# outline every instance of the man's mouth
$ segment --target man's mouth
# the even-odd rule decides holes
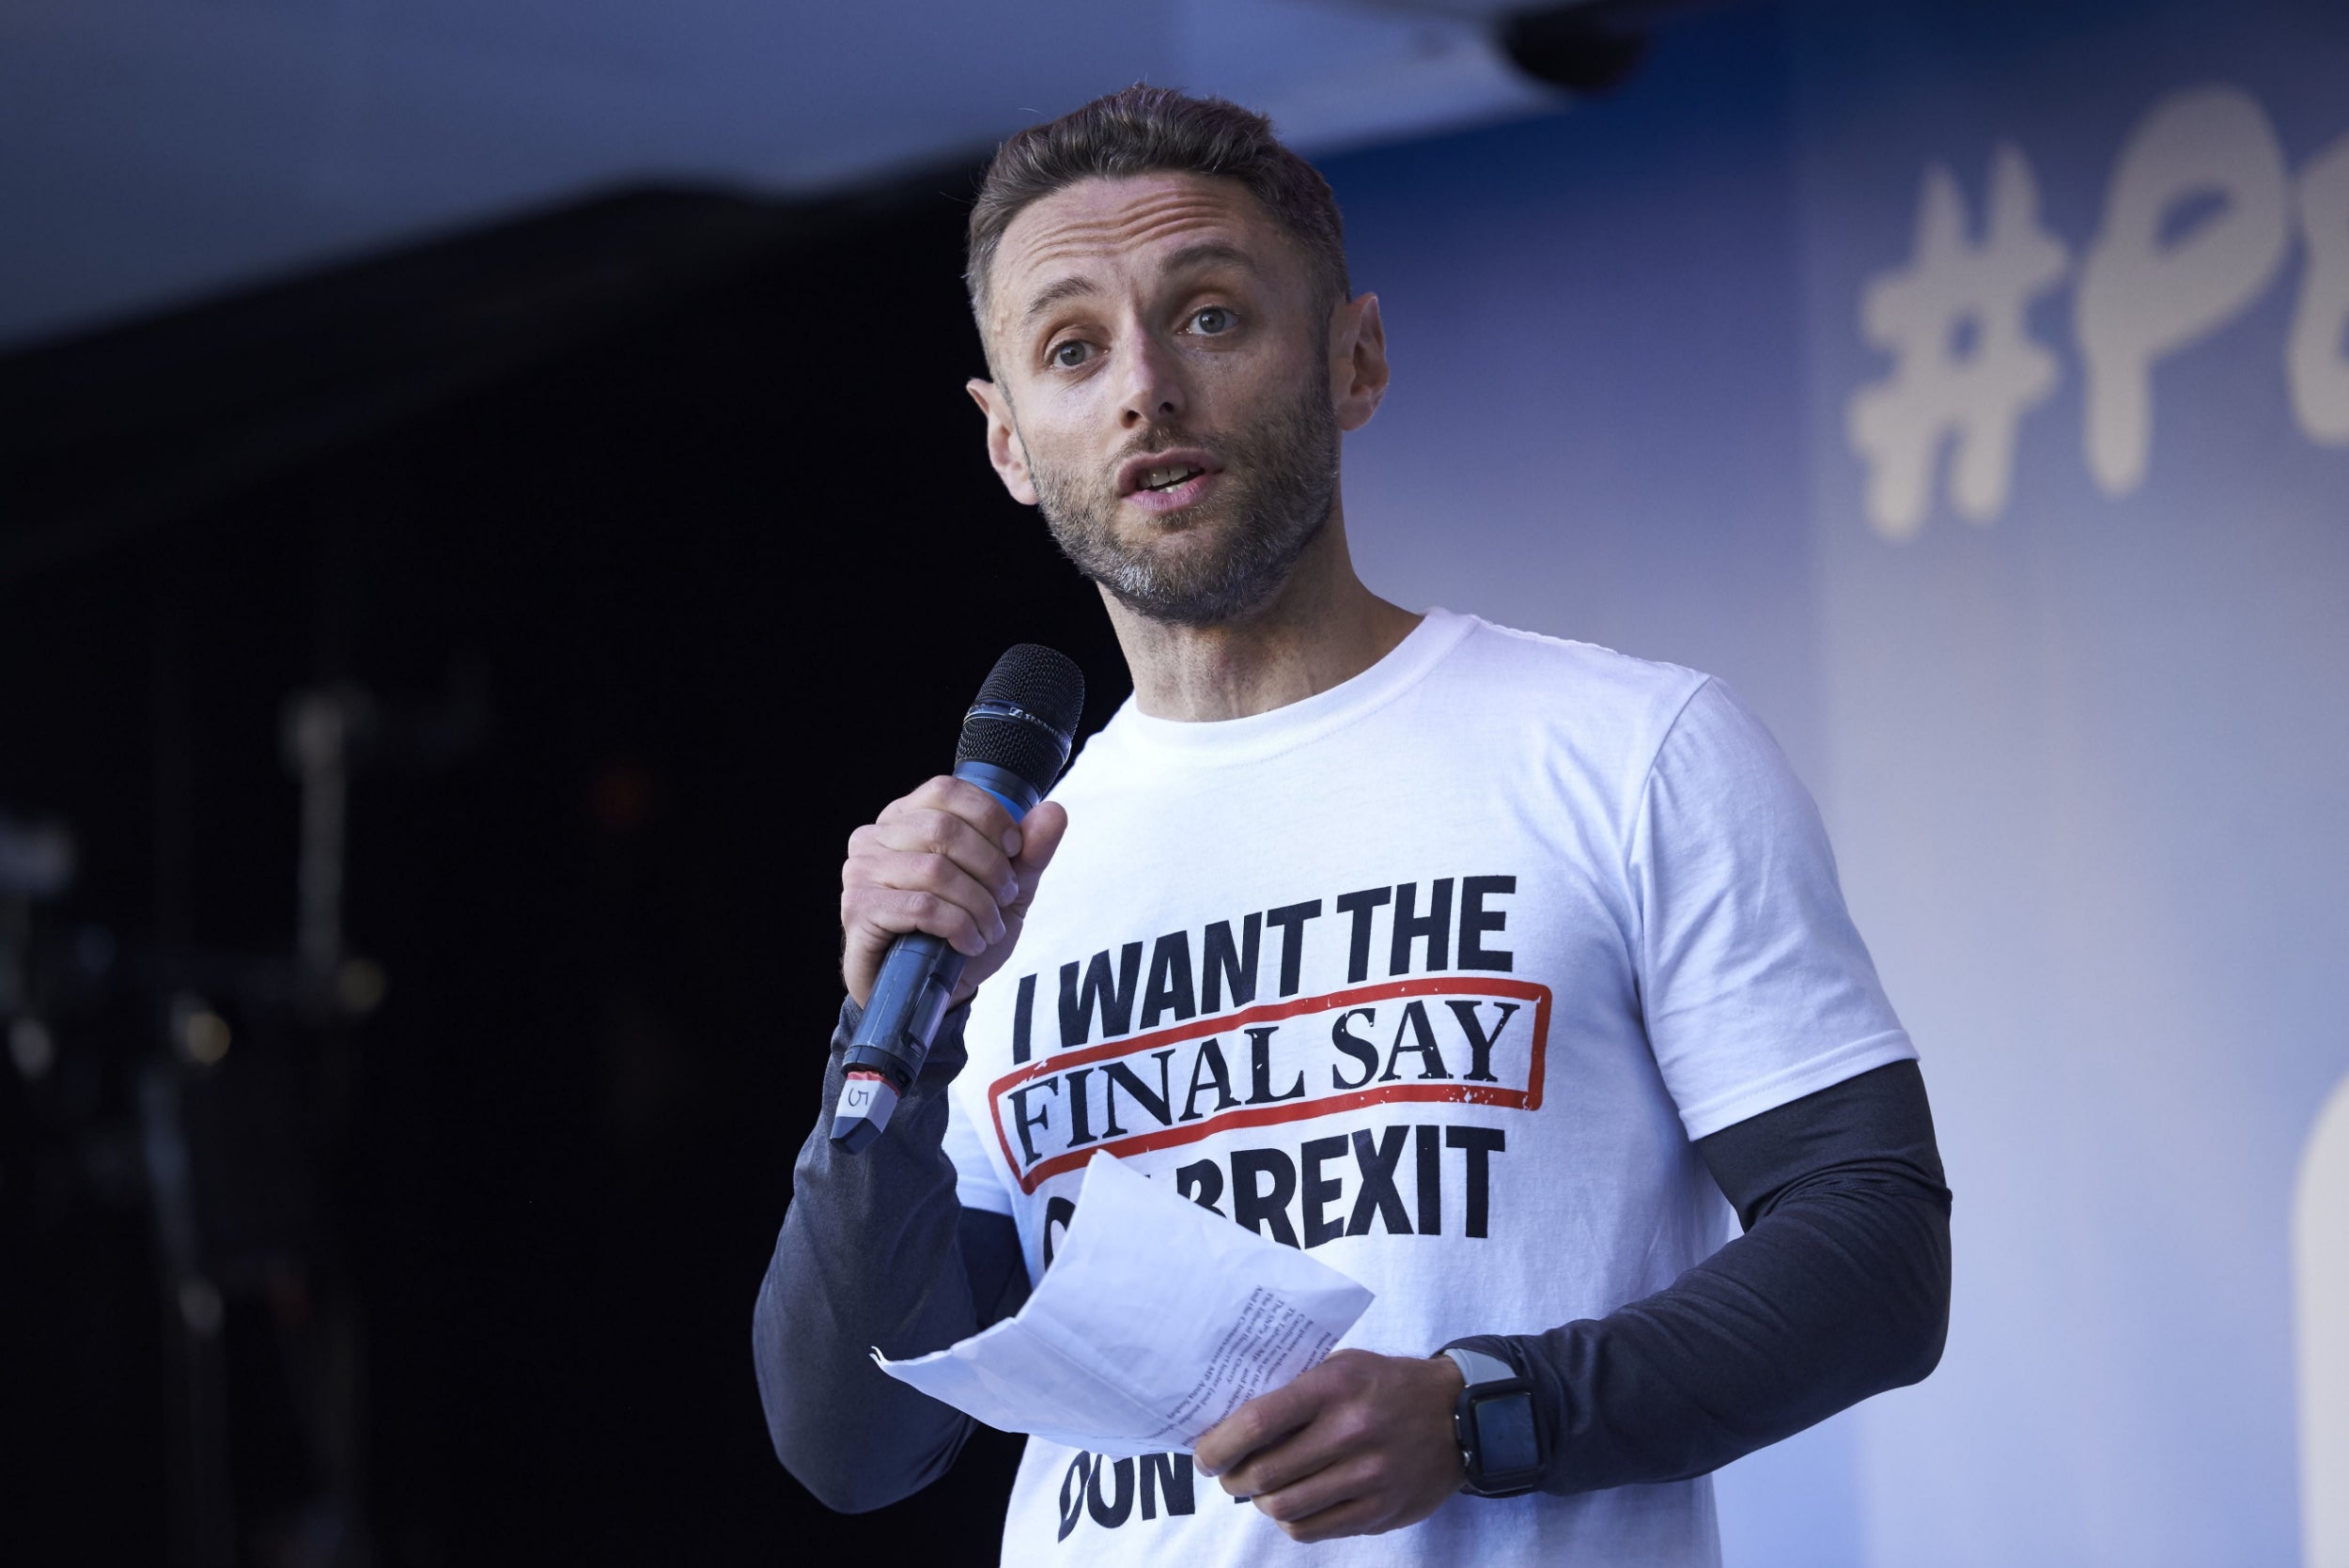
[[[1128,497],[1174,497],[1217,471],[1212,456],[1203,448],[1167,450],[1132,458],[1121,465],[1117,480],[1117,493]]]
[[[1151,469],[1141,479],[1138,489],[1160,491],[1170,489],[1206,470],[1199,466],[1187,463]]]

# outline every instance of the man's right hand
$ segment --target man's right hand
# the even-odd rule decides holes
[[[843,975],[848,994],[861,1006],[866,1004],[890,943],[898,935],[917,930],[942,938],[968,960],[951,1002],[960,1004],[1009,958],[1041,876],[1066,829],[1066,813],[1057,802],[1042,801],[1017,825],[1000,800],[971,783],[941,774],[887,806],[877,820],[851,834],[842,874]]]

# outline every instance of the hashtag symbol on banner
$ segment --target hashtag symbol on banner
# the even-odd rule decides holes
[[[1846,408],[1846,439],[1868,469],[1865,505],[1870,525],[1888,540],[1913,538],[1931,510],[1939,455],[1945,442],[1953,442],[1951,491],[1957,512],[1984,524],[2002,512],[2010,496],[2017,429],[2024,413],[2051,395],[2061,377],[2057,358],[2030,336],[2025,316],[2032,301],[2061,280],[2069,270],[2069,249],[2040,225],[2037,185],[2028,162],[2017,148],[2001,143],[1993,155],[1983,237],[1978,245],[1969,240],[1964,201],[1954,178],[1937,163],[1923,174],[1911,261],[1870,279],[1861,296],[1860,329],[1866,341],[1893,358],[1890,377],[1857,391]]]

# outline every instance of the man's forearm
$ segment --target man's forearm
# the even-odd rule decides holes
[[[850,1002],[835,1031],[817,1118],[794,1168],[794,1193],[759,1295],[754,1322],[754,1349],[760,1392],[776,1454],[796,1477],[830,1507],[853,1512],[879,1507],[910,1494],[944,1471],[970,1432],[970,1419],[880,1373],[866,1354],[874,1346],[895,1358],[940,1349],[975,1331],[980,1315],[961,1252],[955,1172],[941,1146],[946,1117],[945,1088],[964,1061],[961,1008],[949,1015],[919,1079],[910,1086],[886,1135],[858,1156],[844,1155],[828,1140],[829,1113],[842,1084],[841,1054],[858,1018]]]
[[[1532,1379],[1548,1460],[1542,1488],[1562,1494],[1702,1475],[1884,1389],[1921,1379],[1937,1362],[1946,1327],[1950,1267],[1948,1203],[1921,1079],[1913,1063],[1895,1063],[1701,1141],[1699,1147],[1749,1227],[1746,1234],[1659,1292],[1602,1317],[1509,1339]],[[1489,1336],[1462,1343],[1498,1349]]]

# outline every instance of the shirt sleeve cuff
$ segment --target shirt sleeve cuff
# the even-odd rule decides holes
[[[1755,1080],[1741,1083],[1733,1091],[1679,1110],[1688,1137],[1693,1141],[1873,1069],[1896,1062],[1917,1059],[1918,1054],[1906,1030],[1892,1030],[1860,1039]]]

